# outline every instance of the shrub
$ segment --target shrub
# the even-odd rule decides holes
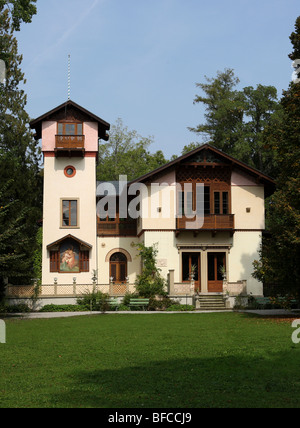
[[[127,292],[124,297],[122,303],[124,305],[128,307],[129,307],[130,299],[138,298],[140,297],[138,293],[133,293]]]
[[[119,308],[118,306],[118,311],[130,311],[130,308],[127,306],[123,304],[120,304]]]
[[[82,305],[74,305],[70,304],[62,305],[49,304],[51,305],[46,305],[38,312],[84,312],[89,310],[84,306]]]
[[[160,269],[156,267],[156,258],[158,251],[155,245],[151,247],[147,247],[142,244],[138,244],[137,247],[140,255],[143,262],[143,266],[141,275],[138,275],[135,285],[136,285],[136,289],[140,297],[148,298],[156,296],[166,296],[166,280],[162,277],[160,273]]]
[[[194,311],[195,309],[195,307],[191,305],[178,304],[174,304],[167,308],[166,311]]]
[[[31,310],[27,304],[22,304],[10,305],[6,303],[1,303],[0,306],[0,313],[27,313],[31,312]]]
[[[171,299],[167,296],[161,298],[159,298],[161,299],[152,297],[149,300],[149,304],[148,309],[153,311],[157,310],[161,310],[162,311],[167,309],[171,306],[177,304],[177,301]]]
[[[88,292],[82,297],[77,299],[77,304],[86,308],[86,310],[95,311],[100,311],[104,312],[109,309],[109,301],[108,303],[109,296],[108,294],[100,292],[101,291],[95,291],[93,292]]]

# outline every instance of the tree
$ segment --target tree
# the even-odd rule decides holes
[[[2,217],[0,226],[9,230],[14,219],[19,217],[20,212],[25,213],[23,219],[22,235],[18,236],[23,246],[23,251],[27,256],[27,260],[32,260],[32,248],[37,229],[37,220],[41,219],[42,205],[42,179],[39,165],[40,157],[40,149],[37,141],[35,141],[29,128],[29,117],[25,109],[26,103],[26,95],[20,88],[20,84],[25,83],[24,75],[21,70],[22,56],[18,54],[18,45],[14,33],[14,28],[23,21],[29,21],[31,14],[29,6],[32,6],[32,2],[24,1],[5,2],[0,4],[0,59],[4,60],[6,65],[6,83],[0,83],[0,184],[4,185],[9,182],[10,202],[19,201],[9,207],[10,216]],[[29,276],[27,268],[26,279]],[[20,269],[23,273],[26,271]]]
[[[201,143],[200,143],[195,142],[191,143],[187,145],[186,144],[182,150],[182,155],[184,155],[188,153],[193,150],[197,149],[200,145],[201,147]]]
[[[0,0],[0,12],[6,10],[10,15],[12,22],[12,26],[13,30],[19,31],[21,23],[23,22],[27,23],[31,22],[33,15],[35,15],[37,11],[35,4],[37,0]]]
[[[26,277],[30,270],[29,261],[25,253],[24,248],[26,245],[26,235],[24,235],[26,211],[18,201],[11,198],[11,192],[12,180],[10,180],[0,188],[0,301],[3,296],[5,283],[8,278],[9,280],[21,277]],[[18,212],[17,216],[14,214]]]
[[[197,83],[196,86],[202,90],[206,95],[206,97],[197,95],[194,100],[194,104],[201,103],[205,105],[206,111],[205,115],[206,123],[200,124],[195,128],[189,128],[191,131],[203,136],[205,141],[210,141],[216,147],[221,149],[230,154],[235,145],[241,138],[241,132],[244,110],[243,98],[240,92],[235,89],[239,82],[232,69],[225,69],[224,72],[218,72],[216,78],[209,78],[205,76],[207,83]]]
[[[97,179],[100,181],[117,181],[120,175],[127,175],[128,181],[135,179],[167,163],[161,150],[151,155],[148,149],[153,141],[151,137],[146,138],[142,137],[134,130],[130,131],[123,123],[121,119],[118,119],[115,125],[112,126],[109,141],[99,146],[99,160],[97,170]]]
[[[280,106],[277,97],[276,87],[259,85],[255,90],[252,86],[246,87],[241,91],[236,90],[239,80],[232,69],[227,69],[222,73],[218,72],[217,77],[213,79],[206,78],[207,84],[197,84],[205,93],[207,97],[196,96],[194,103],[203,103],[206,107],[206,123],[199,125],[195,128],[188,128],[199,135],[204,135],[204,139],[208,140],[211,144],[227,153],[267,174],[276,174],[275,152],[271,151],[264,137],[264,130],[267,126],[272,125],[281,119]]]
[[[272,86],[266,86],[258,84],[256,90],[251,86],[243,88],[244,104],[244,112],[243,137],[234,148],[233,152],[236,157],[268,175],[273,176],[277,175],[276,162],[276,151],[272,150],[265,137],[264,132],[267,127],[275,126],[273,125],[282,119],[282,111],[277,96],[277,89]]]
[[[299,264],[300,256],[300,135],[300,83],[291,82],[288,90],[284,92],[281,102],[283,113],[283,119],[275,128],[269,129],[267,135],[272,146],[278,153],[278,159],[279,173],[276,191],[270,200],[268,211],[268,228],[271,236],[264,241],[260,260],[255,262],[255,277],[265,282],[283,285],[294,284],[300,292],[300,268]],[[295,57],[299,52],[300,21],[299,17],[296,22],[297,31],[291,38],[295,50],[289,57]]]

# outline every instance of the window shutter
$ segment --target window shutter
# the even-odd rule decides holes
[[[89,272],[89,251],[80,251],[80,272]]]
[[[51,251],[50,254],[50,272],[58,272],[59,270],[59,251]]]

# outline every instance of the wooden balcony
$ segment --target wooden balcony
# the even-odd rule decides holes
[[[61,155],[65,153],[72,155],[76,154],[76,153],[80,155],[84,155],[85,147],[85,136],[83,135],[56,135],[56,138],[55,151],[57,155]]]
[[[137,236],[137,224],[136,220],[128,219],[120,220],[118,217],[112,221],[107,221],[109,220],[102,221],[98,218],[97,228],[98,236]]]
[[[201,231],[210,231],[214,232],[221,231],[228,231],[234,234],[235,223],[235,219],[233,214],[222,214],[220,215],[210,214],[204,216],[204,222],[201,228],[197,227],[196,221],[194,228],[192,224],[193,220],[185,217],[179,218],[177,220],[177,234],[184,230]]]

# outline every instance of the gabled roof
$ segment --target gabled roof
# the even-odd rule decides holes
[[[175,167],[183,163],[197,154],[207,150],[213,153],[219,157],[224,159],[226,163],[236,167],[241,170],[244,171],[258,180],[263,184],[269,188],[275,190],[275,180],[258,170],[254,168],[249,166],[243,162],[238,160],[231,156],[225,153],[221,150],[207,143],[202,145],[186,154],[158,168],[153,171],[138,178],[134,180],[130,183],[149,181],[155,176]]]
[[[45,121],[55,120],[58,118],[67,117],[71,111],[77,111],[80,116],[84,118],[88,121],[97,122],[98,124],[98,134],[99,138],[108,141],[109,137],[107,133],[110,128],[110,124],[94,114],[77,104],[71,100],[64,103],[35,119],[30,122],[30,128],[36,130],[36,135],[35,137],[37,140],[41,138],[42,122]]]
[[[88,249],[92,249],[92,246],[89,244],[77,238],[70,234],[66,236],[48,245],[47,244],[47,249],[51,249],[53,247],[57,246],[64,241],[68,239],[71,239],[75,241],[80,245],[87,248]]]

